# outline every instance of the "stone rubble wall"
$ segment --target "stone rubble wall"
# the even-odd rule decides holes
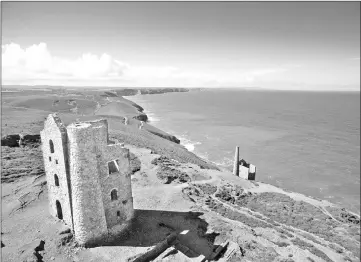
[[[73,215],[75,238],[78,243],[82,245],[89,245],[100,240],[107,235],[107,227],[104,210],[103,202],[101,196],[101,186],[98,171],[98,165],[96,147],[94,141],[93,129],[89,123],[82,123],[80,124],[72,124],[67,127],[68,134],[69,156],[69,162],[71,178],[71,182],[73,205]]]
[[[114,226],[118,225],[130,220],[133,216],[133,202],[131,184],[130,159],[129,150],[118,144],[108,144],[108,125],[106,120],[101,120],[92,123],[94,142],[96,146],[98,166],[98,171],[102,192],[103,203],[107,226],[109,230]],[[109,175],[108,162],[113,160],[117,160],[119,169],[119,172],[110,174]],[[111,199],[111,192],[114,188],[117,190],[118,199],[113,201]],[[119,210],[120,216],[116,215]]]
[[[52,216],[57,217],[57,213],[56,200],[60,201],[64,222],[72,228],[71,200],[70,197],[68,180],[69,174],[66,167],[67,157],[66,152],[64,155],[64,143],[66,143],[66,136],[65,129],[56,122],[56,117],[55,120],[51,114],[45,122],[43,131],[41,131],[41,138],[45,172],[46,174],[47,183],[49,198],[49,211]],[[50,149],[49,140],[53,140],[54,149],[54,153],[51,153]],[[55,185],[54,173],[58,176],[59,182],[59,186]],[[59,164],[55,164],[57,160]],[[51,160],[50,162],[49,156]]]
[[[118,224],[130,220],[133,216],[133,203],[131,183],[131,174],[130,165],[129,150],[123,147],[119,144],[112,145],[109,145],[104,148],[103,154],[103,160],[101,165],[102,169],[100,173],[101,175],[102,193],[107,223],[109,229]],[[118,160],[119,172],[110,174],[109,175],[107,162],[113,160]],[[114,201],[111,200],[110,193],[113,189],[117,190],[118,199]],[[117,211],[120,211],[120,217],[117,216]]]

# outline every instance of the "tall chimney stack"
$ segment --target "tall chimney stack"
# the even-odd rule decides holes
[[[239,146],[236,146],[235,157],[234,162],[233,173],[235,176],[239,176]]]

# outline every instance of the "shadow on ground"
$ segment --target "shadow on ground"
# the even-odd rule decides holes
[[[110,244],[113,246],[122,246],[145,247],[153,246],[164,240],[168,236],[172,233],[179,233],[177,239],[179,240],[180,244],[192,250],[194,254],[192,255],[187,254],[188,257],[196,257],[199,255],[203,255],[207,257],[211,256],[213,252],[219,245],[214,245],[214,242],[219,233],[213,232],[207,232],[208,228],[208,223],[203,219],[199,217],[204,214],[201,212],[178,212],[168,211],[144,210],[136,209],[134,218],[128,229],[123,234]],[[184,231],[189,231],[185,234],[179,234]]]

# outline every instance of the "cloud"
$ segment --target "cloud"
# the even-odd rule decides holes
[[[109,55],[104,53],[99,58],[97,55],[89,54],[84,54],[80,57],[74,60],[66,59],[52,56],[45,43],[41,43],[37,45],[33,45],[23,50],[18,44],[12,43],[2,46],[2,54],[3,76],[6,79],[19,78],[33,80],[39,78],[47,78],[51,79],[62,78],[69,78],[84,79],[99,78],[119,76],[123,75],[123,71],[127,66],[124,64],[116,61]]]
[[[4,84],[37,84],[60,85],[93,85],[112,86],[177,87],[195,87],[221,87],[228,83],[232,83],[232,85],[248,85],[256,81],[285,72],[287,69],[282,67],[260,68],[249,70],[239,70],[235,69],[231,71],[226,70],[211,72],[202,71],[202,72],[178,68],[173,66],[133,65],[117,59],[106,53],[99,55],[87,53],[81,55],[75,59],[53,56],[49,50],[46,43],[35,44],[27,48],[23,48],[19,45],[15,43],[2,45],[2,75]]]
[[[131,66],[127,63],[116,59],[105,53],[99,56],[89,53],[83,54],[74,60],[53,56],[45,43],[36,44],[24,49],[19,45],[15,43],[2,45],[2,73],[4,82],[14,82],[12,81],[27,82],[53,80],[61,84],[61,82],[68,82],[73,81],[77,83],[84,83],[94,81],[107,81],[112,82],[117,81],[130,81],[139,82],[140,79],[149,80],[156,78],[163,79],[171,77],[178,69],[171,66]]]

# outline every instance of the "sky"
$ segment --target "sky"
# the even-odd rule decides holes
[[[303,90],[360,90],[360,2],[102,2],[1,2],[2,20],[2,84],[125,87],[228,87]]]

